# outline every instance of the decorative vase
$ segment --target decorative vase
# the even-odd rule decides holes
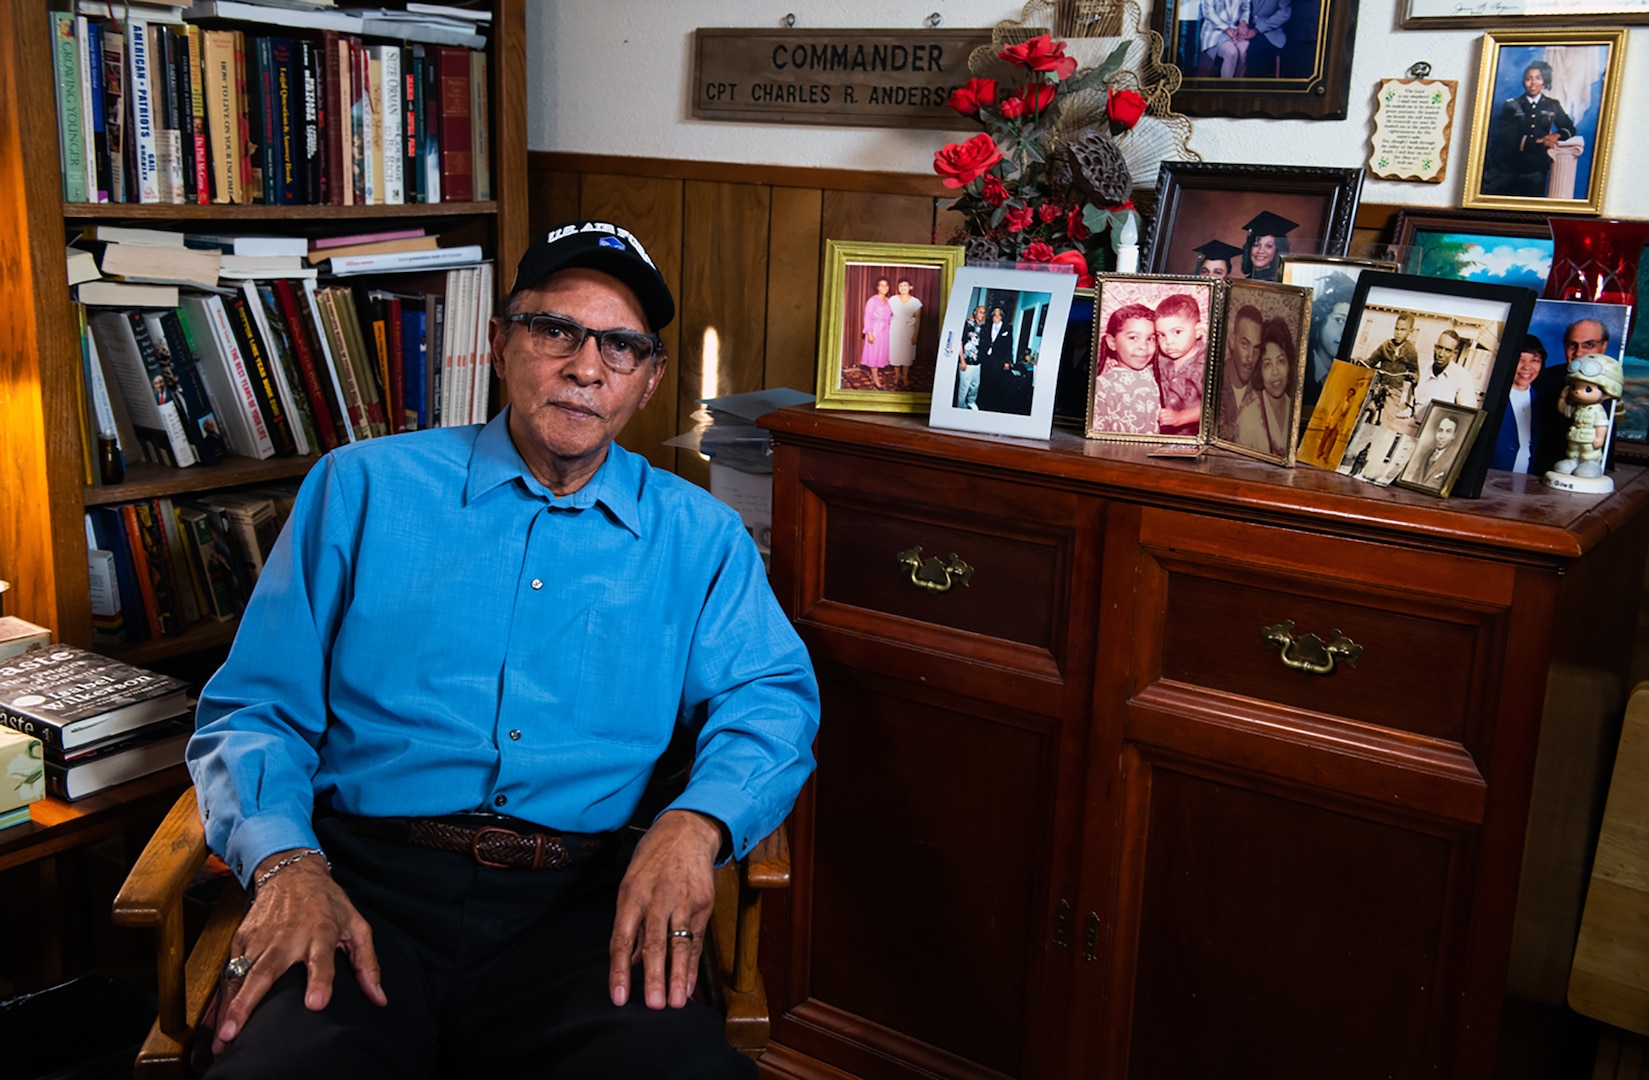
[[[1553,219],[1549,222],[1554,242],[1552,264],[1542,298],[1635,305],[1639,262],[1649,238],[1649,221]]]

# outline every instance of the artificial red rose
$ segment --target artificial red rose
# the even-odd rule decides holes
[[[1089,272],[1085,256],[1079,251],[1073,249],[1055,255],[1048,261],[1054,264],[1069,265],[1075,268],[1078,278],[1077,287],[1082,288],[1093,287],[1093,277]]]
[[[981,133],[962,143],[948,144],[935,154],[934,171],[941,176],[944,187],[961,188],[979,177],[1002,159],[1002,153],[989,134]]]
[[[999,107],[1000,114],[1006,119],[1017,119],[1025,113],[1025,103],[1020,97],[1012,97],[1003,101]]]
[[[954,109],[965,116],[976,116],[982,107],[995,104],[998,93],[997,80],[985,78],[974,78],[952,91],[948,103]]]
[[[1037,208],[1037,215],[1040,221],[1045,224],[1050,224],[1059,218],[1063,212],[1058,205],[1050,203],[1042,203]]]
[[[1107,109],[1109,120],[1124,129],[1132,129],[1146,111],[1147,103],[1144,97],[1134,90],[1127,89],[1121,90],[1109,89]]]
[[[1022,257],[1027,261],[1045,263],[1052,261],[1055,254],[1053,248],[1047,243],[1040,241],[1035,241],[1028,245],[1024,250]]]
[[[1090,231],[1086,225],[1083,216],[1083,207],[1079,206],[1071,209],[1066,220],[1066,232],[1072,240],[1079,241],[1086,239]]]
[[[1003,223],[1010,232],[1018,232],[1033,225],[1034,213],[1028,205],[1019,207],[1009,207],[1005,212]]]
[[[1118,212],[1126,210],[1136,210],[1135,205],[1131,199],[1128,199],[1119,204],[1108,208],[1111,212]]]
[[[1053,85],[1045,84],[1032,84],[1025,87],[1021,90],[1018,96],[1023,103],[1025,109],[1033,113],[1040,113],[1052,103],[1056,95],[1056,89]]]
[[[982,194],[985,201],[992,206],[1002,206],[1008,199],[1009,193],[998,177],[988,173],[984,178],[983,190]]]
[[[998,54],[999,58],[1009,63],[1032,71],[1051,72],[1061,79],[1069,79],[1077,68],[1076,58],[1065,56],[1065,42],[1054,42],[1049,34],[1043,34],[1017,45],[1008,46]]]

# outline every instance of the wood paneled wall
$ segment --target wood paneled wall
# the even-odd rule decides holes
[[[577,218],[607,218],[632,230],[647,247],[675,293],[679,315],[663,335],[672,361],[656,397],[620,437],[624,445],[698,483],[707,483],[709,469],[697,454],[664,446],[663,441],[690,427],[701,396],[712,341],[716,366],[715,395],[775,387],[814,391],[822,260],[827,239],[924,244],[950,238],[960,224],[960,216],[939,208],[953,195],[933,176],[543,152],[529,154],[529,227],[534,235],[560,222]],[[1384,229],[1393,207],[1365,207],[1357,220],[1361,236]]]
[[[946,192],[936,178],[831,170],[737,166],[703,162],[535,153],[529,159],[529,223],[534,235],[559,222],[584,217],[609,219],[627,227],[645,243],[678,299],[678,316],[663,335],[672,361],[656,397],[623,434],[624,445],[696,482],[707,483],[708,469],[697,454],[662,446],[664,440],[690,427],[702,395],[707,361],[715,361],[715,395],[778,387],[814,391],[821,267],[826,239],[932,244],[937,226],[949,233],[955,227],[937,207]]]

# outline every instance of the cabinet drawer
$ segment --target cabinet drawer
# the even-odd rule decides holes
[[[1102,503],[1066,491],[1046,489],[960,471],[831,455],[804,457],[802,466],[801,593],[797,619],[819,659],[832,660],[946,688],[967,688],[1010,703],[1027,690],[1041,697],[1052,686],[1061,694],[1070,675],[1074,644],[1091,640],[1096,609]]]
[[[1504,566],[1268,527],[1163,514],[1147,516],[1141,533],[1144,563],[1140,631],[1147,641],[1139,686],[1160,679],[1468,746],[1499,673],[1510,599],[1510,570]],[[1326,659],[1305,640],[1307,634],[1325,643],[1342,634],[1356,649],[1335,658],[1330,673],[1302,670],[1301,665],[1322,666]]]

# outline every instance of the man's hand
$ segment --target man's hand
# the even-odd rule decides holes
[[[274,982],[295,964],[304,964],[309,972],[304,1005],[314,1012],[323,1009],[331,998],[336,949],[347,952],[362,992],[377,1005],[387,1005],[369,926],[331,876],[320,856],[312,856],[281,869],[258,891],[250,910],[235,934],[232,955],[252,958],[253,966],[243,978],[226,977],[220,991],[217,1027],[213,1035],[212,1053],[219,1055],[243,1028],[247,1019]],[[263,860],[254,875],[254,880],[290,853],[282,851]]]
[[[619,891],[610,949],[609,989],[613,1003],[622,1007],[630,998],[631,970],[639,954],[643,965],[645,1003],[648,1008],[683,1007],[694,990],[705,930],[714,902],[713,865],[722,844],[722,829],[716,821],[698,812],[680,810],[663,813],[640,840]],[[691,937],[671,935],[676,930],[691,931]]]

